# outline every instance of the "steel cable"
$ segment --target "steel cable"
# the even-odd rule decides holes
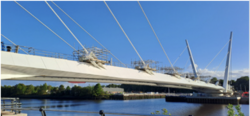
[[[139,0],[138,3],[141,9],[149,24],[152,30],[160,45],[163,51],[169,62],[175,73],[176,73],[176,72],[168,56],[167,55],[167,54],[164,49],[160,41],[153,28],[151,24],[144,11],[140,3],[139,4]]]
[[[108,51],[109,51],[109,53],[121,63],[126,67],[127,66],[123,63],[114,55],[105,47],[97,40],[88,32],[79,24],[72,18],[63,10],[56,4],[52,1],[51,2],[59,9],[67,16],[76,24],[84,31],[93,39],[100,45]]]
[[[58,37],[68,45],[72,48],[79,53],[79,51],[78,51],[72,46],[61,37],[57,34],[51,29],[41,21],[31,13],[21,5],[17,2],[15,1],[13,1],[17,4],[28,13],[39,22],[48,29],[54,34]]]
[[[127,35],[118,21],[111,10],[106,2],[104,1],[105,4],[108,9],[117,23],[124,34],[128,40],[135,51],[141,60],[144,65],[146,65],[144,61],[143,60],[134,46]]]

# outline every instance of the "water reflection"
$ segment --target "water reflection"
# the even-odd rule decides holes
[[[23,103],[22,107],[25,108],[38,108],[43,107],[47,109],[62,110],[78,111],[82,111],[99,112],[99,110],[104,110],[104,112],[122,113],[133,114],[150,115],[151,112],[165,108],[173,115],[171,116],[186,116],[190,115],[197,116],[226,116],[227,112],[226,105],[216,104],[203,104],[193,103],[171,102],[165,102],[165,99],[155,99],[133,100],[58,100],[42,99],[44,100],[38,99],[21,99],[21,103]],[[80,116],[84,115],[95,116],[99,116],[99,114],[83,114],[75,112],[66,113],[60,112],[49,112],[48,111],[47,116]],[[241,105],[242,108],[242,112],[246,115],[244,116],[249,116],[249,105]],[[21,111],[31,116],[36,116],[39,111]]]
[[[85,104],[67,104],[53,105],[45,104],[40,106],[26,107],[27,108],[42,108],[40,107],[44,108],[48,108],[46,109],[52,108],[56,108],[56,107],[60,108],[65,107],[71,107],[78,106],[87,105]]]
[[[95,103],[102,103],[103,100],[94,100]]]
[[[226,110],[226,105],[216,104],[202,104],[199,108],[194,114],[196,116],[214,116],[212,115],[217,116],[215,115],[220,116],[225,116],[227,115],[226,112],[223,111]]]

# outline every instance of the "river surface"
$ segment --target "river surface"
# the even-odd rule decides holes
[[[121,113],[113,115],[111,114],[106,114],[106,116],[129,116],[127,115],[119,115],[122,114],[131,114],[148,115],[152,112],[166,108],[172,116],[186,116],[190,115],[197,116],[227,116],[227,112],[226,105],[218,104],[202,104],[196,103],[174,102],[166,102],[165,99],[153,99],[131,100],[65,100],[43,99],[20,99],[23,108],[37,108],[44,107],[47,109],[62,110],[67,111],[65,110],[84,111],[98,112],[101,110],[108,113]],[[93,113],[86,113],[68,112],[46,111],[47,116],[100,116],[99,114]],[[41,113],[38,111],[31,111],[23,110],[22,113],[26,113],[30,116],[41,116]],[[245,105],[241,104],[242,112],[246,115],[244,116],[249,116],[249,105]]]

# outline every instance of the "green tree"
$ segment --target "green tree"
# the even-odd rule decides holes
[[[248,76],[244,76],[239,78],[238,78],[235,83],[234,86],[236,88],[239,90],[242,89],[240,90],[245,91],[245,87],[247,92],[248,90],[249,92],[249,77]]]
[[[56,95],[60,92],[58,92],[58,87],[52,87],[51,92],[52,95]]]
[[[38,91],[38,94],[41,95],[42,95],[46,94],[47,90],[47,83],[45,83],[41,86],[40,87]]]
[[[32,85],[27,85],[26,88],[27,86],[25,93],[26,95],[33,94],[35,87]]]
[[[4,97],[10,97],[13,93],[13,87],[11,86],[3,85],[5,86],[1,86],[1,96]]]
[[[237,110],[238,114],[237,116],[243,116],[245,115],[241,112],[241,108],[240,105],[236,105],[238,106],[235,106],[236,110]]]
[[[232,86],[234,86],[236,82],[235,80],[231,80],[227,82]]]
[[[234,111],[233,106],[234,105],[230,104],[227,106],[228,112],[228,116],[234,116],[235,112]]]
[[[210,80],[211,81],[209,82],[214,84],[218,81],[216,77],[214,77]]]
[[[167,115],[171,116],[170,112],[169,115],[167,109],[164,108],[162,109],[162,115]],[[161,113],[160,111],[154,111],[156,112],[151,112],[151,114],[153,114],[160,115]]]
[[[71,88],[68,86],[66,88],[66,93],[65,91],[66,95],[70,95]]]
[[[48,84],[47,89],[50,93],[52,89],[52,87],[53,86],[49,85]]]
[[[235,110],[236,109],[238,113],[237,115],[233,108],[233,106],[234,105],[230,104],[227,106],[228,112],[228,116],[243,116],[245,115],[241,112],[241,108],[240,105],[235,106]]]
[[[40,86],[36,86],[34,89],[34,94],[38,94],[39,89],[40,91]]]
[[[102,95],[103,94],[103,90],[100,84],[99,83],[95,85],[93,91],[93,96],[98,97]]]
[[[61,95],[64,95],[65,94],[65,90],[64,85],[60,85],[59,88],[59,90],[58,90]]]
[[[219,80],[219,85],[223,86],[223,84],[224,80],[222,79]]]
[[[15,94],[16,92],[16,95],[24,95],[25,94],[26,86],[24,84],[20,83],[16,85],[14,91]]]

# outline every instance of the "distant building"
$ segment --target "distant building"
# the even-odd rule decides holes
[[[113,94],[122,93],[124,92],[124,89],[122,88],[111,88],[103,87],[103,91],[109,93]]]

